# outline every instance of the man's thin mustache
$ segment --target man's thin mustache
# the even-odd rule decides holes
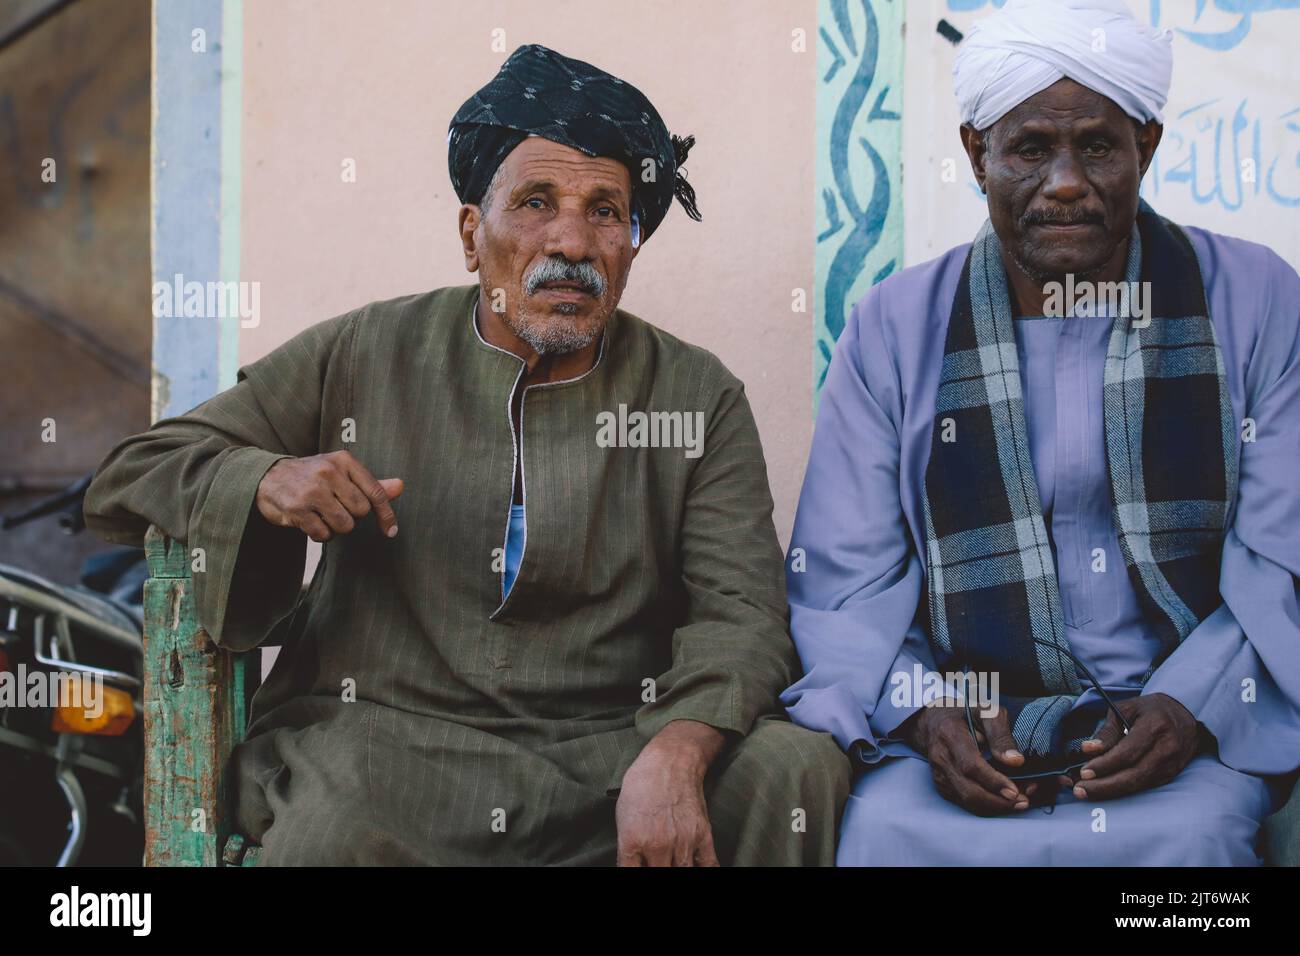
[[[590,262],[572,262],[561,256],[551,256],[536,267],[525,277],[524,289],[525,295],[532,296],[544,283],[565,281],[578,283],[584,291],[597,298],[603,297],[605,290],[605,280]]]
[[[1023,226],[1047,225],[1104,224],[1104,218],[1101,214],[1089,212],[1078,213],[1041,211],[1027,213],[1023,220]]]

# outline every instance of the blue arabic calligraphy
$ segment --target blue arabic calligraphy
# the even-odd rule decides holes
[[[1188,29],[1176,25],[1177,32],[1204,48],[1220,52],[1230,50],[1239,45],[1250,32],[1254,15],[1275,11],[1300,9],[1300,0],[1214,0],[1214,8],[1225,14],[1239,16],[1235,25],[1228,29],[1216,32]],[[990,5],[996,8],[1004,6],[1006,0],[947,0],[948,10],[954,12],[972,12]],[[1161,16],[1169,12],[1162,8],[1162,0],[1149,0],[1149,16],[1151,24],[1157,27],[1161,26]],[[1208,4],[1208,0],[1197,0],[1190,24],[1198,24]],[[1186,6],[1180,12],[1186,13]]]
[[[1165,183],[1186,184],[1193,201],[1203,206],[1216,202],[1229,212],[1240,209],[1248,196],[1264,197],[1280,206],[1292,208],[1300,205],[1300,106],[1277,117],[1284,143],[1269,157],[1263,151],[1263,119],[1249,116],[1245,97],[1234,107],[1216,107],[1221,101],[1212,100],[1187,108],[1167,125],[1163,141],[1154,158],[1143,191],[1157,197]]]

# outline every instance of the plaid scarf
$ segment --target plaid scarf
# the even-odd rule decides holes
[[[966,258],[948,324],[924,496],[929,633],[936,652],[975,671],[996,671],[1016,742],[1029,761],[1045,762],[1079,754],[1081,741],[1094,734],[1105,716],[1104,704],[1073,709],[1082,689],[1070,656],[1049,535],[1043,517],[1030,454],[1011,309],[999,240],[987,221]],[[1149,322],[1133,321],[1127,295],[1113,325],[1104,370],[1104,432],[1115,527],[1126,567],[1145,618],[1166,645],[1161,660],[1220,603],[1218,584],[1221,546],[1237,480],[1236,433],[1232,407],[1194,250],[1183,231],[1141,202],[1131,237],[1125,280],[1149,282]]]

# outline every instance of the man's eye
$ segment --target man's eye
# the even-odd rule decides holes
[[[1018,154],[1022,159],[1029,160],[1040,159],[1043,154],[1042,148],[1037,146],[1023,146],[1018,150]]]
[[[534,209],[540,209],[544,208],[545,202],[539,197],[531,197],[525,201],[525,206]]]
[[[602,218],[617,218],[617,210],[612,207],[607,206],[597,207],[596,214]]]
[[[1110,150],[1110,144],[1100,141],[1090,144],[1087,148],[1090,155],[1101,156],[1107,154]]]

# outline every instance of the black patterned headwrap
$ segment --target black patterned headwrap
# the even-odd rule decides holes
[[[563,56],[543,46],[534,44],[519,47],[505,62],[495,77],[461,106],[451,122],[448,136],[450,177],[461,203],[480,204],[492,177],[507,155],[529,135],[536,135],[591,155],[615,158],[628,168],[632,190],[632,204],[640,222],[642,242],[662,223],[675,194],[692,220],[701,220],[694,193],[681,168],[695,138],[671,135],[658,113],[644,95],[633,86],[585,62]]]

